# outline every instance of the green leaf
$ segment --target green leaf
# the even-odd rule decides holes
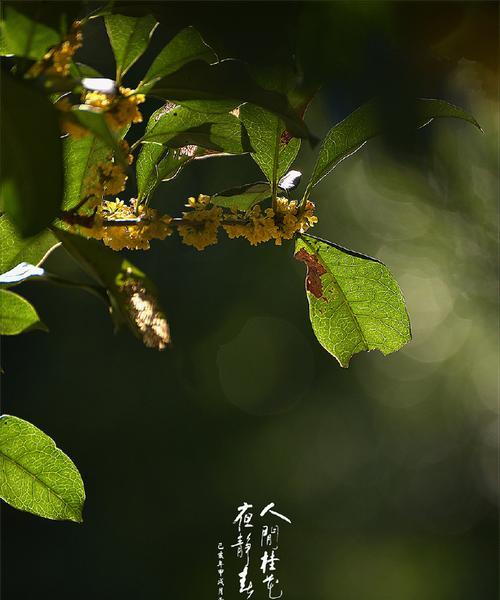
[[[59,242],[49,230],[44,230],[35,236],[22,238],[18,233],[5,214],[0,216],[0,272],[5,272],[11,269],[21,262],[26,262],[38,265],[42,264],[51,251],[59,245]]]
[[[175,177],[182,168],[195,157],[194,156],[175,149],[169,149],[157,144],[144,144],[137,158],[136,165],[136,173],[139,199],[141,200],[150,196],[154,191],[161,181],[167,181]]]
[[[31,14],[27,14],[27,11],[23,9],[22,3],[18,3],[15,9],[11,4],[3,6],[2,19],[0,23],[0,32],[2,39],[2,55],[12,54],[36,60],[41,59],[49,48],[59,43],[62,36],[54,27],[42,22],[37,19],[38,15],[38,9]]]
[[[380,116],[380,110],[376,102],[372,101],[362,106],[332,128],[325,138],[321,146],[312,176],[306,190],[304,197],[308,198],[311,189],[340,162],[357,151],[370,139],[384,132],[384,123]],[[471,123],[480,129],[479,124],[468,112],[461,108],[442,100],[430,99],[416,99],[415,104],[415,110],[411,117],[413,126],[422,127],[428,124],[435,118],[448,117],[461,119]]]
[[[283,120],[289,132],[296,137],[308,137],[308,132],[306,126],[283,94],[267,90],[256,83],[245,64],[236,60],[229,59],[212,65],[199,61],[190,62],[175,72],[168,75],[157,81],[149,91],[150,95],[173,101],[192,109],[204,112],[217,112],[226,113],[242,103],[247,102],[257,105],[273,113]]]
[[[204,41],[198,31],[191,26],[179,32],[162,50],[157,56],[138,87],[141,92],[147,92],[155,81],[176,71],[189,62],[197,60],[212,63],[217,60],[217,56],[214,52]]]
[[[278,181],[288,170],[295,159],[300,148],[301,142],[299,138],[286,139],[284,123],[272,114],[252,104],[245,104],[240,109],[240,118],[247,130],[250,142],[254,149],[252,157],[257,163],[266,177],[272,185],[277,186]]]
[[[123,158],[121,155],[123,154],[119,144],[119,138],[109,127],[105,117],[105,113],[91,110],[85,105],[78,105],[64,115],[74,120],[75,122],[87,129],[106,145],[109,149],[113,151],[118,158]]]
[[[169,326],[156,298],[156,288],[146,275],[121,255],[96,241],[87,239],[55,228],[54,233],[62,243],[64,247],[83,269],[101,285],[106,288],[109,297],[112,315],[116,326],[124,324],[147,346],[162,351],[170,342]]]
[[[102,74],[92,67],[88,65],[78,62],[70,62],[70,74],[73,79],[80,80],[84,78],[102,78]]]
[[[214,205],[236,210],[247,211],[255,205],[271,197],[272,193],[271,185],[266,182],[258,182],[252,184],[230,189],[219,193],[212,196],[211,200]]]
[[[105,16],[105,22],[106,28],[114,54],[116,62],[116,80],[119,82],[123,76],[145,51],[147,47],[152,34],[158,24],[156,20],[153,16],[149,15],[142,17],[133,17],[116,14]]]
[[[59,449],[51,438],[29,422],[10,415],[1,415],[0,420],[0,497],[13,507],[48,519],[82,522],[82,511],[85,498],[84,485],[80,474],[71,459]]]
[[[23,236],[34,235],[53,221],[61,205],[63,192],[62,144],[60,139],[58,115],[56,110],[46,97],[30,86],[3,73],[2,80],[2,109],[0,113],[2,137],[1,170],[0,192],[4,208],[10,219]]]
[[[26,300],[17,294],[7,290],[0,289],[0,335],[15,335],[35,329],[39,329],[46,330],[46,328],[40,320],[35,308]]]
[[[397,283],[386,266],[377,260],[348,250],[329,242],[307,235],[301,235],[296,241],[295,258],[304,262],[307,266],[306,291],[310,309],[310,317],[314,332],[321,345],[336,358],[342,367],[347,367],[352,356],[360,351],[377,349],[386,355],[399,349],[411,339],[410,325],[403,296]]]
[[[91,172],[92,167],[101,161],[105,161],[109,158],[110,152],[107,144],[97,137],[92,135],[88,135],[81,138],[75,138],[70,136],[65,139],[63,144],[64,154],[64,166],[65,172],[63,210],[69,210],[77,206],[86,194],[87,179]]]
[[[154,113],[150,119],[145,135],[141,138],[141,142],[161,144],[176,148],[189,145],[194,145],[224,153],[237,154],[252,151],[246,131],[239,119],[231,114],[218,114],[194,111],[184,107],[167,105]]]

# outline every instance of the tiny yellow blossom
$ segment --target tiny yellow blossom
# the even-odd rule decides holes
[[[47,52],[42,59],[33,65],[28,72],[28,77],[36,77],[42,74],[50,76],[65,77],[69,77],[71,61],[76,51],[82,46],[83,36],[81,29],[81,22],[77,21],[72,24],[69,34],[66,38]]]
[[[83,100],[87,105],[104,110],[106,120],[111,129],[115,130],[119,130],[129,124],[142,122],[142,115],[137,106],[145,101],[145,94],[135,94],[134,91],[128,88],[120,87],[118,93],[112,95],[94,91],[88,91],[84,93]]]
[[[222,208],[214,206],[210,207],[210,196],[200,195],[198,199],[192,198],[188,199],[187,207],[193,209],[192,212],[183,212],[183,221],[178,226],[178,231],[182,238],[183,243],[193,246],[201,251],[208,246],[217,243],[217,235],[223,213]]]

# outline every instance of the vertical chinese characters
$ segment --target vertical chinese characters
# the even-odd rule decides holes
[[[254,506],[244,501],[238,508],[238,513],[232,524],[237,524],[237,541],[231,547],[236,548],[236,554],[238,558],[245,562],[242,569],[239,573],[239,594],[246,594],[247,600],[253,595],[254,591],[253,584],[249,576],[251,544],[253,512],[250,511]]]

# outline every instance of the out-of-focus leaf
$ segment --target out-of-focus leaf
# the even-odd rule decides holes
[[[192,109],[204,112],[217,112],[226,113],[244,102],[248,102],[261,107],[271,112],[283,120],[288,131],[296,137],[308,137],[308,132],[306,126],[283,94],[265,89],[257,84],[244,62],[228,59],[212,65],[199,61],[188,63],[178,70],[158,80],[149,91],[150,95],[173,101]]]
[[[100,78],[103,76],[97,70],[90,66],[79,62],[72,62],[70,65],[70,74],[74,79],[79,80],[86,78]]]
[[[15,285],[23,282],[31,278],[44,277],[45,273],[44,269],[26,262],[22,262],[17,265],[8,271],[0,273],[0,285],[7,286]]]
[[[21,262],[26,262],[38,265],[42,264],[45,259],[51,251],[59,245],[59,241],[54,236],[48,229],[42,231],[35,236],[22,238],[18,233],[5,214],[0,216],[0,272],[4,272],[11,269]]]
[[[246,211],[255,205],[271,197],[272,193],[271,185],[266,182],[259,182],[227,190],[214,195],[211,199],[212,203],[218,206],[237,210]]]
[[[48,330],[41,321],[35,309],[27,300],[15,293],[4,289],[0,289],[0,335],[15,335],[35,329]]]
[[[191,110],[187,108],[177,106],[173,108],[167,105],[168,110],[160,109],[154,113],[150,119],[145,135],[141,138],[141,142],[162,144],[176,148],[189,145],[194,145],[220,152],[232,154],[238,154],[251,151],[251,146],[245,129],[239,119],[231,114],[208,113]]]
[[[155,286],[144,273],[118,253],[106,247],[102,244],[94,240],[90,240],[55,228],[54,232],[65,248],[81,266],[85,270],[101,285],[106,288],[109,298],[112,315],[117,328],[124,323],[146,346],[160,350],[164,349],[170,342],[170,333],[168,323],[157,300]]]
[[[90,110],[84,105],[80,105],[74,108],[66,114],[69,118],[73,118],[76,122],[87,129],[99,139],[111,150],[118,156],[122,153],[119,144],[119,138],[112,132],[107,123],[103,112],[98,112]]]
[[[144,52],[148,45],[151,36],[158,23],[154,17],[150,15],[142,17],[133,17],[115,14],[105,16],[105,22],[106,28],[114,54],[116,62],[116,80],[120,81],[122,77]]]
[[[306,199],[311,189],[315,185],[324,177],[340,162],[357,151],[370,139],[384,132],[385,125],[381,118],[378,104],[374,100],[360,107],[331,129],[325,138],[321,146],[312,176],[305,192]],[[420,128],[431,122],[434,118],[449,117],[464,120],[481,129],[476,120],[466,110],[442,100],[432,99],[416,99],[415,104],[415,109],[410,116],[409,124]]]
[[[34,235],[52,222],[61,205],[63,193],[62,147],[59,130],[58,112],[47,98],[29,85],[18,81],[5,74],[2,77],[1,112],[1,196],[4,208],[10,219],[23,236]]]
[[[397,283],[385,265],[375,259],[353,252],[309,235],[302,235],[296,240],[295,257],[307,265],[306,291],[310,309],[310,317],[314,332],[321,345],[336,358],[342,367],[347,367],[352,356],[360,351],[377,349],[386,355],[399,349],[411,339],[410,325],[403,296]]]
[[[157,56],[138,87],[143,92],[148,92],[154,82],[160,78],[176,71],[189,62],[197,60],[212,63],[216,61],[217,57],[213,50],[205,43],[197,30],[192,27],[189,27],[179,32],[161,51]]]
[[[78,470],[70,458],[57,447],[52,439],[31,423],[10,415],[1,415],[0,420],[0,497],[13,507],[48,519],[82,522],[82,512],[85,499],[84,485]]]
[[[12,3],[3,5],[0,29],[2,40],[2,55],[12,54],[36,60],[41,59],[49,48],[57,44],[62,37],[57,28],[42,22],[38,18],[42,3],[16,3],[15,8]],[[27,10],[29,4],[39,6],[33,6],[33,12]]]

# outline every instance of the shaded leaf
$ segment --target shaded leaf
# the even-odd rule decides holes
[[[271,185],[266,182],[258,182],[252,184],[230,189],[219,193],[212,196],[211,200],[214,205],[236,210],[247,211],[255,205],[271,197],[272,193]]]
[[[119,139],[109,127],[105,118],[105,113],[90,110],[84,105],[79,105],[64,115],[73,119],[79,124],[87,129],[93,134],[118,156],[122,154],[119,144]]]
[[[40,10],[40,5],[31,13],[21,3],[17,3],[15,9],[10,3],[3,6],[0,28],[2,40],[2,55],[12,54],[36,60],[41,59],[49,48],[59,43],[62,36],[55,26],[41,22],[38,18]]]
[[[112,14],[104,17],[106,28],[116,61],[116,80],[120,81],[122,77],[144,52],[148,45],[151,36],[158,23],[154,17],[150,15],[142,17],[134,17],[117,14]]]
[[[158,80],[149,91],[151,95],[176,102],[191,109],[206,112],[228,112],[242,103],[247,102],[257,105],[273,113],[283,120],[291,134],[298,137],[308,137],[307,128],[283,94],[267,90],[256,83],[245,64],[236,60],[229,59],[212,65],[199,61],[195,61],[187,64],[175,72]]]
[[[325,138],[321,146],[311,179],[305,193],[307,199],[311,188],[315,185],[333,169],[338,163],[358,150],[371,138],[383,133],[386,126],[380,116],[380,110],[376,102],[372,101],[362,106],[332,128]],[[429,123],[435,118],[448,117],[461,119],[471,123],[480,129],[479,124],[468,112],[443,100],[429,99],[416,99],[415,104],[415,110],[410,122],[417,127],[423,127]]]
[[[217,57],[213,50],[205,43],[197,30],[192,27],[189,27],[179,32],[162,50],[157,56],[138,87],[143,92],[148,92],[154,82],[158,79],[176,71],[187,63],[196,60],[212,63],[216,61]]]
[[[15,335],[35,329],[47,329],[40,320],[35,308],[25,299],[17,294],[4,289],[0,289],[0,335]]]
[[[147,346],[160,350],[164,349],[170,342],[170,335],[168,323],[157,301],[155,287],[146,275],[118,253],[106,247],[102,244],[94,240],[90,240],[55,228],[54,233],[60,240],[65,248],[88,274],[105,288],[109,297],[112,315],[117,328],[124,323]]]
[[[329,242],[307,235],[302,235],[296,240],[295,257],[307,265],[306,289],[310,310],[310,317],[314,332],[321,345],[336,358],[342,367],[347,367],[352,356],[360,351],[377,349],[386,355],[399,349],[411,339],[410,325],[403,296],[397,283],[385,265],[375,259],[347,250]]]
[[[157,144],[143,144],[136,162],[136,172],[139,200],[150,196],[161,181],[166,181],[174,178],[187,162],[193,159],[192,155],[177,149],[169,149]]]
[[[57,447],[52,439],[31,423],[10,415],[1,415],[0,420],[0,497],[13,507],[49,519],[82,522],[82,512],[85,499],[85,492],[82,479],[72,460]]]
[[[37,233],[52,222],[61,205],[63,193],[62,145],[59,135],[59,124],[57,111],[46,97],[30,86],[5,74],[2,77],[2,108],[0,112],[2,141],[1,166],[1,184],[0,192],[4,208],[10,219],[22,235],[29,236]]]
[[[14,267],[19,263],[26,262],[38,265],[42,264],[45,259],[51,251],[59,245],[59,241],[54,236],[48,229],[42,231],[35,236],[22,238],[11,223],[6,215],[0,215],[0,272],[5,272]]]

